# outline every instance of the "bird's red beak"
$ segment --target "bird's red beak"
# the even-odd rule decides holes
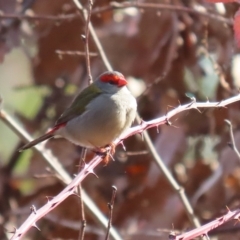
[[[127,83],[127,82],[125,78],[118,78],[118,84],[117,82],[118,87],[122,87],[128,84]]]

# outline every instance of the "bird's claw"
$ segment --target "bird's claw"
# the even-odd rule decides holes
[[[112,143],[103,148],[98,148],[95,150],[94,151],[97,155],[101,156],[103,160],[105,166],[109,163],[109,159],[110,157],[114,160],[113,156],[115,153],[115,146],[116,148],[115,144]]]

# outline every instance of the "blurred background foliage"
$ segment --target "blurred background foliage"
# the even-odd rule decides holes
[[[139,115],[146,121],[166,114],[171,108],[191,101],[185,94],[192,93],[197,101],[220,101],[237,94],[240,84],[239,51],[236,47],[234,40],[231,20],[238,8],[238,4],[211,4],[201,0],[165,0],[139,1],[144,3],[168,4],[172,6],[187,7],[193,11],[159,9],[155,8],[134,7],[103,10],[102,7],[112,6],[110,0],[94,1],[91,20],[105,52],[114,69],[123,73],[128,79],[130,88],[137,98]],[[3,101],[1,107],[9,113],[33,136],[38,136],[46,131],[55,121],[70,103],[75,94],[87,86],[87,74],[84,55],[74,55],[58,54],[57,51],[84,51],[84,44],[80,36],[84,33],[85,23],[71,0],[47,1],[49,0],[0,0],[0,94]],[[239,102],[223,109],[185,112],[171,119],[173,126],[161,126],[157,129],[150,129],[149,133],[158,152],[179,183],[183,186],[197,215],[203,224],[226,212],[226,204],[230,209],[239,208],[240,173],[239,160],[233,151],[228,147],[229,137],[229,130],[223,120],[227,118],[233,122],[237,147],[240,146],[240,119]],[[96,173],[99,177],[90,176],[83,182],[83,187],[102,212],[107,216],[108,210],[107,204],[111,197],[111,186],[115,185],[118,189],[114,210],[113,224],[125,239],[167,239],[168,234],[163,229],[183,231],[192,227],[178,195],[173,189],[157,167],[140,136],[136,135],[125,141],[127,153],[119,146],[114,157],[116,161],[110,163],[106,166],[98,166]],[[5,240],[14,226],[19,226],[29,214],[29,207],[33,204],[38,207],[45,203],[45,196],[54,196],[63,188],[62,184],[47,171],[47,166],[40,155],[31,150],[21,153],[16,150],[24,143],[6,126],[0,121],[0,238]],[[41,231],[31,230],[26,239],[77,239],[80,220],[80,210],[77,198],[71,197],[38,223]],[[48,142],[47,146],[58,158],[66,169],[72,174],[77,172],[81,149],[62,139],[55,139]],[[217,239],[239,239],[240,234],[238,225],[229,224],[211,234]],[[94,218],[86,213],[87,226],[85,239],[101,239],[105,236],[98,234],[99,227]],[[91,67],[93,79],[107,69],[98,55],[91,57]],[[90,36],[90,53],[99,53]],[[206,17],[198,12],[212,13],[215,17]],[[94,155],[89,151],[87,161]],[[60,19],[65,14],[69,19]],[[149,91],[142,94],[147,87]],[[86,6],[87,0],[81,3]],[[32,19],[22,16],[32,16]]]

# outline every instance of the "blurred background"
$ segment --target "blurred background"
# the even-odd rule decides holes
[[[235,3],[223,4],[214,4],[201,0],[166,0],[138,1],[150,5],[135,6],[135,1],[113,3],[107,0],[94,1],[91,21],[108,59],[114,70],[122,72],[129,81],[129,86],[138,101],[138,111],[142,119],[146,121],[162,116],[178,105],[192,102],[189,97],[192,93],[198,102],[221,101],[237,94],[240,86],[240,56],[234,38],[232,20],[239,6]],[[47,131],[70,103],[75,95],[88,85],[83,43],[81,35],[85,33],[85,22],[82,15],[71,0],[50,1],[46,0],[0,0],[0,93],[2,100],[1,108],[14,117],[21,127],[35,137]],[[239,102],[222,109],[201,109],[201,113],[195,110],[184,112],[171,119],[172,126],[163,125],[148,131],[158,153],[177,181],[183,187],[196,214],[202,224],[206,223],[227,212],[226,206],[233,210],[240,207],[240,163],[236,155],[229,146],[229,128],[223,120],[228,119],[233,123],[236,145],[240,148],[240,119]],[[111,198],[113,184],[118,188],[113,215],[113,225],[124,239],[167,239],[170,231],[186,231],[194,227],[188,217],[179,196],[157,166],[140,134],[124,140],[126,151],[121,146],[117,147],[114,159],[107,166],[99,165],[96,170],[97,178],[92,174],[83,181],[83,187],[104,215],[108,215],[108,203]],[[33,204],[38,208],[47,202],[45,196],[54,196],[62,190],[64,186],[51,172],[40,154],[31,149],[20,154],[17,150],[24,143],[0,120],[0,239],[7,239],[15,227],[20,226],[30,213],[29,207]],[[77,239],[79,232],[81,215],[78,197],[69,198],[37,223],[42,232],[32,228],[24,239]],[[78,172],[78,163],[82,149],[63,139],[55,139],[48,142],[47,146],[72,176]],[[240,239],[239,225],[232,222],[210,233],[211,239]],[[94,78],[107,70],[90,35],[89,40],[92,74]],[[106,230],[101,228],[94,217],[86,212],[87,227],[84,239],[104,239]],[[87,162],[94,156],[90,151],[87,155]],[[83,6],[87,6],[87,1],[82,1]]]

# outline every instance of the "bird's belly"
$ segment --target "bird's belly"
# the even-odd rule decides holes
[[[127,129],[131,124],[135,117],[136,109],[136,103],[134,98],[130,101],[131,96],[127,95],[126,99],[122,97],[120,98],[116,95],[104,96],[97,98],[90,103],[87,107],[85,112],[79,116],[74,118],[67,122],[66,126],[61,130],[60,135],[64,137],[70,141],[78,145],[89,148],[96,148],[105,147],[106,145],[111,143]],[[133,102],[132,105],[128,102]]]
[[[125,123],[125,116],[119,116],[120,113],[116,114],[109,118],[110,117],[100,113],[95,116],[91,116],[91,114],[75,118],[68,122],[65,128],[65,133],[63,134],[65,138],[76,144],[89,148],[103,147],[115,140],[125,129],[124,127]]]

